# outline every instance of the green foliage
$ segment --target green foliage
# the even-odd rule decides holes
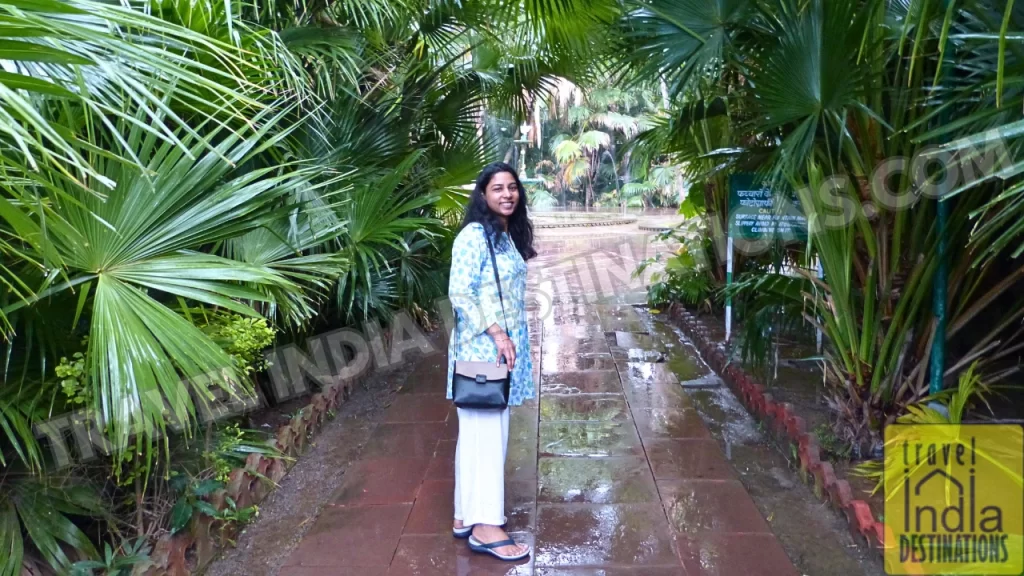
[[[588,206],[600,197],[602,205],[612,203],[642,206],[657,198],[664,204],[675,202],[675,193],[662,198],[654,192],[674,186],[676,180],[661,184],[641,184],[632,180],[646,178],[652,158],[645,157],[638,162],[630,153],[633,140],[640,131],[653,125],[653,119],[663,102],[654,96],[650,82],[626,89],[616,85],[619,77],[609,73],[592,86],[578,86],[566,80],[560,81],[546,105],[547,119],[542,132],[553,135],[548,138],[549,155],[542,150],[537,173],[544,172],[542,164],[557,163],[555,187],[561,196],[567,193],[574,200],[579,197]],[[656,175],[660,178],[667,176],[663,170]]]
[[[83,353],[75,352],[70,362],[66,357],[62,357],[60,363],[55,368],[55,374],[59,378],[62,391],[71,405],[90,405],[92,401],[92,389],[85,383],[85,357]]]
[[[234,469],[244,467],[246,459],[249,455],[255,453],[270,457],[284,457],[275,447],[272,439],[266,434],[259,431],[243,429],[236,422],[218,428],[212,432],[212,437],[208,439],[209,448],[203,452],[203,465],[212,471],[212,477],[221,482],[227,482],[229,473]]]
[[[822,423],[814,428],[813,433],[817,439],[819,444],[825,455],[831,459],[839,461],[845,461],[849,460],[852,450],[850,445],[838,437],[830,425],[826,423]]]
[[[102,558],[98,560],[90,560],[75,562],[71,567],[70,576],[93,576],[97,573],[102,576],[130,576],[136,567],[144,565],[150,561],[151,548],[144,537],[130,541],[126,541],[116,549],[112,549],[109,543],[105,543]]]
[[[545,189],[538,186],[532,186],[527,185],[528,191],[528,200],[531,208],[539,210],[547,210],[557,205],[557,199],[549,192]]]
[[[277,330],[269,327],[265,318],[244,317],[236,314],[222,314],[213,316],[213,322],[204,327],[204,331],[215,341],[222,346],[231,357],[236,367],[245,374],[251,375],[267,368],[269,363],[260,353],[274,342]]]
[[[4,490],[0,490],[0,549],[6,552],[0,558],[0,576],[14,576],[21,574],[22,558],[27,544],[37,551],[49,565],[62,571],[69,569],[72,563],[61,546],[67,545],[91,558],[97,558],[96,549],[88,537],[74,522],[75,517],[89,516],[99,518],[105,516],[106,512],[96,492],[91,488],[82,484],[64,483],[59,478],[43,479],[21,476],[5,480]]]
[[[209,497],[213,492],[224,487],[224,483],[218,480],[210,479],[199,481],[193,481],[187,476],[183,474],[176,474],[171,477],[169,482],[172,489],[179,495],[171,510],[169,528],[172,534],[179,532],[187,527],[194,516],[205,515],[214,518],[218,517],[219,513],[205,498]]]
[[[777,352],[780,340],[787,336],[797,341],[810,339],[814,329],[807,323],[805,316],[812,308],[803,298],[812,288],[812,283],[807,278],[797,275],[787,275],[774,272],[774,267],[755,267],[736,276],[731,286],[723,288],[722,297],[732,297],[735,317],[742,329],[742,338],[739,344],[743,359],[756,369],[764,369],[770,366],[774,370],[777,366]]]
[[[257,431],[242,429],[237,422],[213,430],[207,441],[209,448],[202,453],[202,470],[196,473],[178,470],[171,472],[168,485],[177,497],[170,513],[170,529],[172,533],[185,529],[196,515],[204,515],[227,522],[245,523],[258,514],[258,507],[254,506],[240,509],[230,497],[226,499],[226,508],[218,511],[209,502],[209,497],[216,491],[225,487],[231,471],[245,466],[245,462],[249,455],[254,453],[277,458],[283,457],[266,434]],[[260,481],[269,482],[268,478],[260,476]]]
[[[978,402],[988,405],[986,397],[991,391],[991,387],[983,381],[981,375],[977,373],[978,362],[973,362],[959,377],[957,387],[944,390],[936,394],[925,397],[918,403],[907,407],[907,412],[896,419],[896,423],[901,424],[926,425],[931,424],[954,425],[963,423],[968,411],[974,408]],[[883,488],[886,480],[883,462],[879,460],[869,460],[858,464],[852,470],[853,474],[876,481],[872,494],[876,493]],[[891,470],[892,477],[889,481],[894,481],[901,473],[896,470]],[[898,450],[897,447],[888,446],[889,450]]]
[[[691,220],[659,235],[659,240],[671,242],[679,246],[675,253],[667,256],[659,251],[654,256],[639,263],[637,269],[632,273],[634,278],[639,277],[652,265],[663,262],[663,271],[652,274],[651,283],[648,289],[648,301],[650,305],[656,307],[666,303],[678,301],[693,306],[700,306],[710,309],[715,288],[707,263],[706,252],[710,246],[699,221]]]

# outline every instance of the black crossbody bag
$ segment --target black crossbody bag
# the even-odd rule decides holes
[[[472,361],[461,361],[456,358],[452,380],[453,401],[456,407],[461,408],[492,410],[503,410],[508,407],[511,384],[511,374],[507,363],[503,357],[499,366],[493,361],[476,362]],[[508,329],[503,302],[503,298],[494,249],[485,229],[484,234],[487,243],[502,310],[502,315],[507,335]],[[456,313],[455,339],[458,343],[458,314]]]

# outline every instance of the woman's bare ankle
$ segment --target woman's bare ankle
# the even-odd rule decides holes
[[[473,535],[479,539],[484,538],[489,541],[495,541],[505,539],[507,539],[508,536],[504,529],[496,525],[480,524],[476,524],[473,528]]]

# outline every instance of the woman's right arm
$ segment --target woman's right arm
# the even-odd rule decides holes
[[[497,302],[484,302],[481,289],[481,277],[485,262],[491,258],[480,226],[473,226],[465,228],[456,238],[453,246],[449,288],[449,297],[459,322],[463,327],[468,326],[471,334],[475,336],[485,332],[493,338],[499,351],[499,359],[504,356],[511,369],[514,365],[515,355],[514,347],[501,324],[501,317]]]
[[[500,320],[493,307],[483,302],[481,287],[481,272],[485,260],[489,255],[481,228],[477,226],[471,226],[463,230],[455,239],[452,252],[452,259],[449,284],[449,297],[460,324],[464,327],[469,326],[471,334],[476,335],[486,331]]]

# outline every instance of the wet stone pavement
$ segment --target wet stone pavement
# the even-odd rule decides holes
[[[610,576],[791,576],[799,573],[706,423],[692,393],[714,393],[720,384],[694,352],[669,329],[652,330],[650,318],[629,303],[639,301],[635,285],[601,294],[599,278],[588,278],[566,254],[586,254],[595,272],[601,265],[592,248],[602,243],[558,235],[541,239],[541,256],[531,263],[531,333],[538,398],[512,410],[506,474],[506,512],[510,535],[535,548],[530,560],[509,564],[469,551],[465,542],[451,537],[454,461],[458,424],[454,408],[445,398],[446,358],[438,353],[421,359],[380,421],[360,456],[337,487],[322,486],[334,492],[328,505],[279,571],[282,576],[469,575]],[[632,257],[637,260],[654,249],[637,236]],[[613,244],[608,253],[622,252]]]

